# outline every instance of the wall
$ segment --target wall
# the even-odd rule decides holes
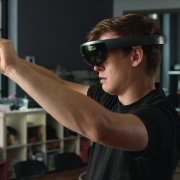
[[[151,0],[147,1],[143,0],[125,0],[127,1],[121,0],[113,0],[113,16],[121,16],[123,15],[123,11],[132,11],[149,10],[156,10],[175,9],[180,8],[180,1],[178,0],[170,0],[172,1],[166,0]]]
[[[80,44],[86,42],[86,37],[88,32],[100,21],[105,18],[113,17],[113,0],[98,0],[100,1],[92,0],[91,1],[77,0],[78,1],[70,0],[16,0],[18,5],[16,9],[17,13],[17,18],[18,24],[17,26],[18,32],[13,34],[17,37],[17,46],[19,58],[20,57],[24,59],[27,55],[31,56],[35,56],[36,64],[49,68],[54,68],[57,66],[61,66],[65,68],[69,71],[74,70],[93,70],[84,62],[80,52]],[[27,94],[17,85],[15,85],[9,79],[9,89],[11,89],[11,94],[15,94],[20,97],[22,97]]]
[[[180,1],[174,0],[153,0],[149,1],[139,0],[102,0],[99,1],[93,0],[89,2],[81,0],[75,1],[71,0],[54,0],[50,1],[46,0],[8,0],[12,3],[13,1],[18,2],[18,7],[14,6],[16,13],[18,8],[18,20],[16,18],[17,14],[14,14],[15,22],[18,21],[18,26],[19,27],[13,26],[14,33],[13,34],[14,37],[18,37],[18,43],[17,47],[19,56],[23,58],[27,55],[34,55],[36,59],[36,63],[43,66],[50,67],[58,65],[62,65],[71,71],[72,68],[77,69],[90,69],[82,60],[79,50],[79,46],[81,43],[86,41],[85,38],[88,32],[99,20],[113,16],[119,16],[123,15],[123,11],[162,9],[168,9],[170,8],[175,9],[180,8]],[[70,43],[71,45],[71,53],[64,51]],[[16,29],[19,29],[18,34],[16,34]],[[72,16],[75,20],[71,20]],[[64,17],[67,20],[63,20]],[[15,90],[13,94],[16,94]]]
[[[84,63],[80,53],[80,44],[86,42],[86,37],[91,28],[95,26],[99,21],[105,18],[113,17],[113,0],[93,0],[89,1],[79,0],[76,1],[72,0],[18,0],[18,53],[21,58],[25,58],[26,55],[31,55],[35,56],[36,63],[45,67],[55,67],[59,65],[64,67],[69,70],[78,70],[93,69]]]

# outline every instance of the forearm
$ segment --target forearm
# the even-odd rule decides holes
[[[87,89],[88,91],[89,86],[82,85],[75,83],[67,81],[62,79],[54,73],[51,71],[41,66],[34,64],[22,59],[20,59],[21,62],[25,64],[32,69],[37,72],[53,80],[54,80],[71,89],[81,93],[85,95],[87,94]]]
[[[54,73],[48,69],[43,67],[27,61],[23,59],[20,58],[20,61],[28,66],[35,71],[45,76],[58,82],[63,83],[63,80],[58,76]]]
[[[30,68],[22,63],[15,68],[9,70],[8,77],[14,81],[25,91],[34,99],[49,113],[58,121],[63,125],[68,128],[85,136],[92,140],[96,141],[97,133],[101,132],[97,130],[99,127],[98,116],[105,108],[101,107],[101,106],[90,98],[72,90],[34,71]],[[101,125],[103,122],[101,120]]]

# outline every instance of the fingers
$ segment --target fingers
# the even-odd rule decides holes
[[[12,41],[8,39],[6,39],[0,38],[0,48],[3,46],[7,46],[14,49],[14,45]]]
[[[13,42],[7,39],[0,38],[0,73],[4,74],[4,75],[8,74],[6,73],[9,68],[10,67],[11,67],[16,64],[17,60],[18,59],[19,59],[15,51]]]

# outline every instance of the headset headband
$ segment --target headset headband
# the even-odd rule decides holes
[[[124,47],[140,46],[149,45],[160,45],[165,44],[165,40],[163,36],[157,35],[152,35],[154,36],[146,35],[148,36],[143,36],[127,37],[119,38],[109,39],[93,41],[88,42],[81,44],[81,46],[80,47],[88,45],[103,43],[105,43],[107,49],[112,49]]]

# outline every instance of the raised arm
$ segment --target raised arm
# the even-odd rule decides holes
[[[62,79],[54,73],[51,71],[43,67],[36,64],[34,64],[23,59],[19,58],[21,62],[27,65],[32,69],[37,72],[47,77],[60,83],[73,90],[83,94],[86,95],[87,95],[87,91],[89,87],[90,86],[83,85],[76,83],[70,82]]]
[[[112,112],[106,109],[90,98],[67,87],[62,84],[47,77],[35,71],[24,63],[18,60],[20,59],[15,52],[12,42],[6,40],[0,39],[0,72],[7,76],[15,82],[34,99],[50,114],[60,123],[64,126],[74,131],[79,133],[92,140],[101,144],[112,147],[126,150],[131,151],[137,151],[144,150],[148,143],[148,136],[147,131],[144,125],[141,120],[137,116],[129,114],[120,114]]]

